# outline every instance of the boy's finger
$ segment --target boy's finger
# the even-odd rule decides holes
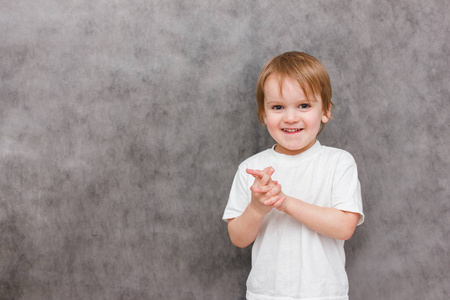
[[[286,199],[286,195],[285,197],[284,195],[280,197],[281,198],[277,200],[273,205],[274,207],[278,209],[279,208],[283,205]]]
[[[252,190],[260,186],[260,179],[259,177],[255,177],[255,179],[251,187],[249,188]]]
[[[270,192],[268,194],[271,196],[275,196],[279,194],[281,192],[282,188],[280,184],[276,184],[278,185],[273,185],[271,186],[269,185],[271,188]]]
[[[264,201],[264,205],[270,206],[274,204],[274,203],[278,201],[279,196],[278,195],[273,197],[272,197]]]
[[[286,199],[286,196],[284,195],[278,195],[274,197],[273,197],[269,200],[271,200],[270,206],[271,205],[276,208],[280,208],[282,206]]]
[[[259,170],[247,169],[246,168],[246,172],[250,175],[251,175],[256,178],[257,177],[261,177],[263,173],[263,172]]]
[[[272,189],[272,187],[267,185],[263,186],[258,186],[253,189],[254,192],[257,193],[266,193]]]
[[[269,167],[263,170],[263,174],[261,178],[260,183],[263,185],[267,185],[271,179],[271,177],[275,170],[271,167]]]
[[[273,167],[269,166],[262,170],[262,173],[267,173],[271,176],[275,171],[275,169]]]

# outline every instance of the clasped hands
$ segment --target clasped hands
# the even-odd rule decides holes
[[[286,196],[281,189],[281,185],[277,181],[273,181],[271,177],[275,171],[273,167],[268,167],[263,170],[246,169],[246,172],[251,175],[255,178],[254,182],[250,189],[252,193],[252,203],[261,211],[266,214],[272,210],[273,207],[281,211],[285,210],[287,205]]]

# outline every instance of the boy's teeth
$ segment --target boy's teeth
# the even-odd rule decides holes
[[[299,130],[300,129],[284,129],[284,131],[291,132],[295,132]]]

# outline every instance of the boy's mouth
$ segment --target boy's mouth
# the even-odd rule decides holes
[[[302,130],[301,128],[299,129],[291,129],[283,128],[282,131],[290,133],[298,132]]]

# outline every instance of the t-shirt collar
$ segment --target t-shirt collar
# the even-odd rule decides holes
[[[303,160],[312,156],[318,152],[319,152],[321,148],[321,144],[317,139],[316,141],[312,147],[301,153],[296,155],[289,155],[276,152],[275,149],[276,144],[272,146],[270,150],[271,154],[276,158],[279,160],[289,162],[291,163],[296,161]]]

